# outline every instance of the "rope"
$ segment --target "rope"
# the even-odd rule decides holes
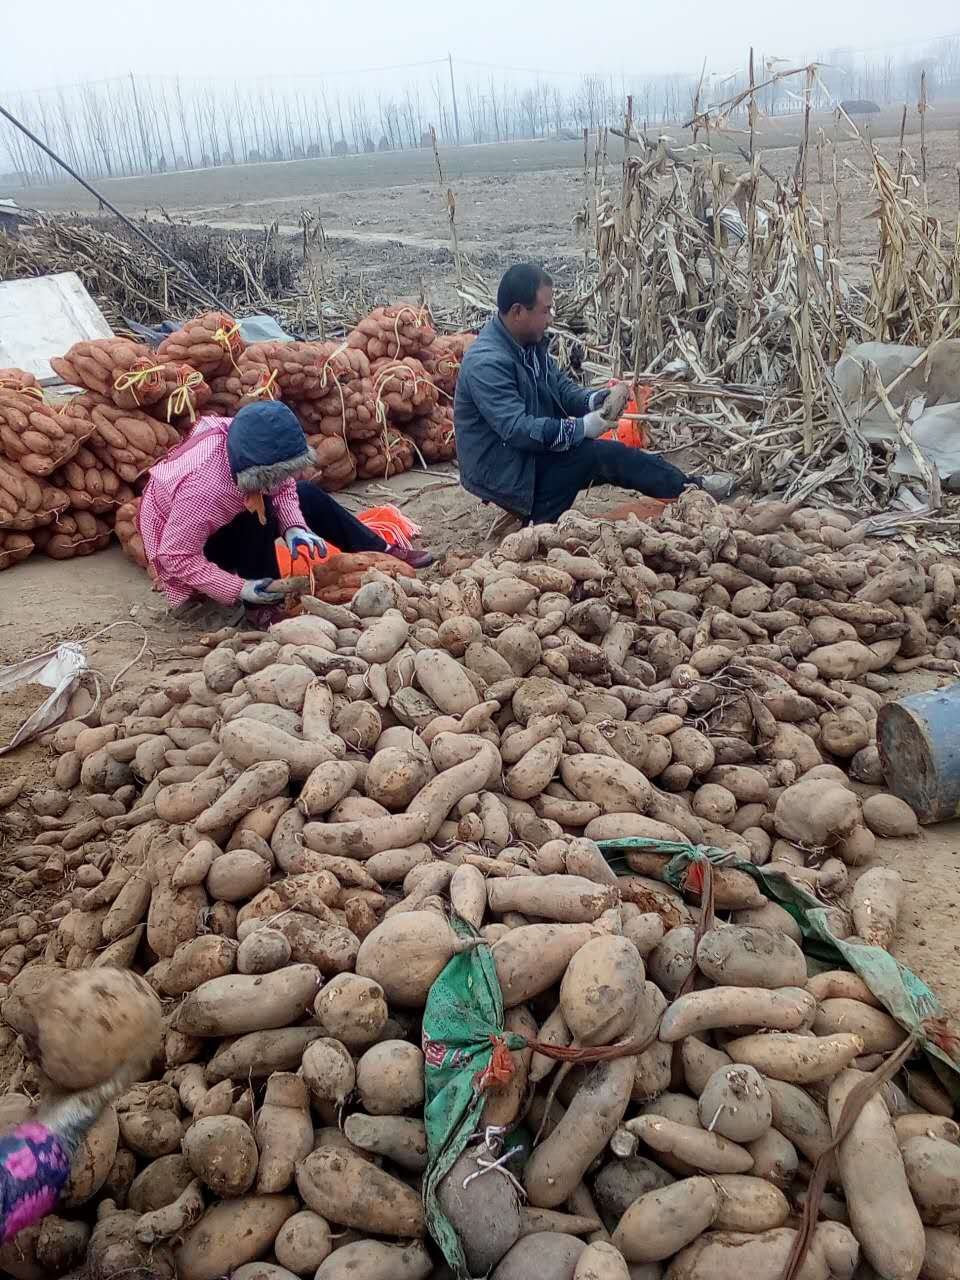
[[[30,386],[22,386],[11,380],[4,380],[0,382],[0,389],[9,390],[17,394],[35,397],[43,403],[44,398],[41,388]]]
[[[791,1251],[780,1280],[794,1280],[799,1275],[812,1241],[818,1218],[821,1199],[825,1189],[831,1162],[841,1143],[849,1134],[866,1104],[888,1080],[895,1075],[918,1046],[923,1033],[915,1030],[881,1067],[856,1084],[844,1102],[832,1141],[817,1159],[809,1184],[803,1211]]]
[[[169,424],[174,416],[179,417],[188,412],[192,424],[196,424],[197,418],[192,389],[201,385],[204,380],[202,374],[194,370],[189,370],[189,366],[183,365],[178,371],[179,384],[167,399],[167,420]]]
[[[144,384],[152,380],[159,386],[161,373],[164,369],[164,365],[148,365],[139,369],[132,369],[119,376],[114,382],[114,392],[133,392],[133,399],[140,405],[140,397],[137,393]]]
[[[280,397],[274,394],[278,372],[275,368],[267,377],[266,370],[259,375],[255,387],[251,390],[244,393],[247,401],[262,399],[276,400]]]
[[[240,371],[235,358],[234,348],[242,349],[242,340],[239,336],[240,324],[236,323],[229,329],[222,326],[217,329],[214,335],[214,341],[223,348],[235,370],[239,375]]]

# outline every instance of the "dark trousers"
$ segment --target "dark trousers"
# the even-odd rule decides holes
[[[658,499],[676,499],[686,485],[698,483],[672,464],[654,455],[613,441],[587,440],[565,452],[551,452],[535,455],[536,472],[534,502],[531,517],[533,523],[551,523],[572,506],[578,493],[592,483],[616,485]]]
[[[281,535],[270,498],[265,497],[266,525],[261,525],[255,512],[244,511],[208,539],[204,549],[205,556],[220,568],[248,579],[276,578],[279,574],[275,543]],[[383,551],[387,548],[384,540],[371,531],[315,484],[302,481],[297,484],[298,499],[308,528],[344,552]]]

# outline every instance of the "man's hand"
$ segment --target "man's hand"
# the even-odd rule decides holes
[[[614,384],[598,411],[609,425],[615,424],[623,413],[630,399],[631,393],[629,384],[622,382]]]
[[[308,559],[325,557],[327,550],[324,540],[311,531],[301,527],[293,527],[284,532],[284,541],[292,557],[296,559],[302,551]]]
[[[268,578],[257,580],[245,580],[237,600],[254,607],[274,605],[282,602],[284,597],[281,593],[271,592],[266,589],[272,580]]]
[[[594,410],[584,416],[584,434],[587,439],[597,439],[610,430],[611,424],[605,418],[601,410]]]

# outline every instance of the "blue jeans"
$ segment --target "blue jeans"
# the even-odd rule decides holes
[[[535,523],[551,523],[572,506],[578,493],[592,483],[609,484],[632,490],[653,498],[670,499],[678,497],[684,487],[699,482],[660,457],[613,441],[584,440],[581,444],[565,452],[550,452],[537,455],[534,499],[531,520]]]

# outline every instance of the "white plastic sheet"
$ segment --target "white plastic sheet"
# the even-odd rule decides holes
[[[21,686],[31,683],[43,685],[51,689],[50,697],[22,723],[8,743],[0,745],[1,755],[34,738],[54,725],[63,717],[81,677],[88,667],[85,651],[79,644],[62,644],[56,649],[0,668],[0,701]]]
[[[878,375],[884,387],[892,387],[888,396],[894,409],[905,413],[905,427],[923,456],[944,479],[960,471],[960,341],[948,339],[934,343],[922,362],[923,349],[894,343],[873,342],[849,343],[835,369],[836,384],[846,409],[869,442],[888,442],[898,447],[891,469],[894,475],[923,479],[917,460],[898,435],[897,426],[875,392]]]

